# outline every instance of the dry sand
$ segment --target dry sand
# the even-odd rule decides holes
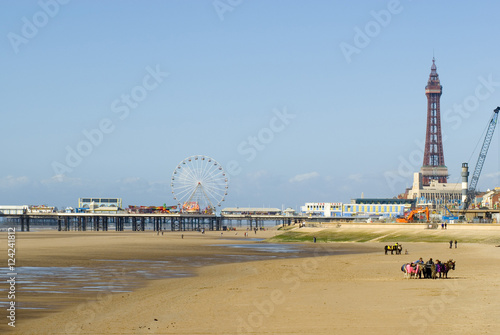
[[[130,274],[134,264],[109,276],[116,282],[130,281],[133,291],[113,294],[79,291],[74,294],[48,294],[24,295],[19,283],[15,303],[49,307],[45,310],[17,310],[15,330],[8,326],[4,315],[0,332],[12,334],[311,334],[422,334],[426,333],[453,334],[497,334],[500,323],[500,249],[490,244],[459,244],[457,250],[442,243],[404,243],[409,255],[383,255],[383,243],[309,243],[305,247],[301,258],[281,258],[203,266],[212,263],[221,263],[228,259],[252,260],[251,254],[263,254],[239,248],[213,247],[216,243],[250,243],[241,232],[223,233],[234,240],[221,239],[220,232],[208,232],[204,235],[195,232],[173,233],[158,236],[150,232],[43,232],[17,233],[17,266],[73,266],[103,269],[108,265],[101,260],[153,260],[174,262],[188,277],[140,281]],[[449,279],[427,280],[405,280],[400,268],[403,263],[415,260],[420,257],[446,260],[453,258],[458,264]],[[471,227],[466,229],[450,227],[457,236],[468,237],[475,234],[500,234],[500,228],[487,230]],[[338,250],[364,252],[355,254],[328,255]],[[254,237],[272,237],[277,231],[259,232]],[[4,237],[0,252],[7,255]],[[376,227],[391,232],[393,227]],[[53,277],[53,283],[66,284]],[[356,229],[374,229],[365,226]]]

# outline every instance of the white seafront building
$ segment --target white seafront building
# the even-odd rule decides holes
[[[335,203],[307,203],[303,206],[301,206],[301,214],[313,217],[332,217],[377,216],[388,217],[390,218],[404,215],[405,211],[409,209],[411,206],[408,202],[400,199],[353,199],[351,203],[346,204],[337,202]]]
[[[342,216],[342,203],[307,203],[303,206],[301,206],[301,213],[310,216],[314,216],[331,217]]]
[[[412,188],[408,192],[408,199],[415,199],[417,205],[429,205],[436,206],[442,204],[456,204],[461,203],[462,197],[462,183],[440,183],[436,180],[431,180],[430,185],[425,187],[422,183],[422,174],[418,172],[414,173],[414,178]]]

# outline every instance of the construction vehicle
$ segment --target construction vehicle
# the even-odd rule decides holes
[[[493,135],[497,123],[500,107],[497,107],[494,111],[489,123],[484,140],[475,168],[471,181],[467,190],[466,198],[462,207],[462,215],[465,215],[465,213],[474,199],[476,194],[476,189],[480,174],[484,164],[486,157]]]
[[[420,208],[410,211],[405,217],[396,219],[396,222],[401,223],[406,223],[415,222],[415,215],[421,213],[425,213],[426,217],[426,222],[430,221],[429,220],[429,211],[428,207],[424,207],[426,208]]]

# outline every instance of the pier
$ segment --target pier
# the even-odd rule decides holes
[[[206,230],[225,230],[236,226],[240,227],[247,226],[250,230],[263,228],[265,222],[273,222],[277,225],[285,225],[303,221],[309,218],[302,216],[268,215],[254,215],[228,214],[224,215],[175,213],[171,214],[140,214],[128,213],[106,214],[98,213],[29,213],[25,214],[0,214],[0,217],[8,219],[20,225],[22,231],[30,231],[30,227],[40,222],[49,225],[56,225],[58,231],[107,231],[113,229],[117,231],[129,230],[134,231],[142,231],[151,230],[159,232],[169,230],[173,231]],[[324,222],[329,218],[323,218]]]

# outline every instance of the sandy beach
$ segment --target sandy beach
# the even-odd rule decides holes
[[[16,304],[27,307],[16,310],[16,328],[8,327],[5,308],[0,332],[12,334],[338,334],[422,334],[432,332],[443,334],[496,334],[500,321],[499,265],[500,249],[493,243],[460,243],[473,237],[500,237],[500,227],[452,226],[446,231],[435,230],[426,234],[450,234],[459,241],[458,248],[449,249],[449,243],[407,242],[402,244],[408,255],[384,255],[383,247],[387,242],[375,240],[362,243],[342,242],[305,243],[292,250],[253,249],[241,245],[262,245],[261,241],[244,237],[244,231],[219,233],[173,232],[157,235],[152,232],[43,232],[16,233],[16,266],[21,267],[67,267],[78,272],[92,268],[91,276],[72,283],[58,274],[48,279],[54,285],[51,290],[30,294],[17,282]],[[419,259],[456,260],[456,269],[449,272],[449,279],[404,279],[400,267],[404,263]],[[388,226],[343,225],[337,233],[364,232],[394,233],[402,229]],[[80,289],[96,278],[103,282],[104,289],[89,291]],[[275,229],[250,234],[249,238],[270,238],[280,233]],[[153,267],[175,269],[172,273],[153,269],[154,277],[139,276]],[[424,233],[422,226],[407,227],[416,235]],[[301,232],[319,233],[325,229],[304,227]],[[1,253],[7,254],[6,238],[2,238]],[[63,293],[52,293],[59,286],[66,288]],[[121,287],[121,292],[108,293],[117,287]],[[30,305],[41,309],[29,309]]]

